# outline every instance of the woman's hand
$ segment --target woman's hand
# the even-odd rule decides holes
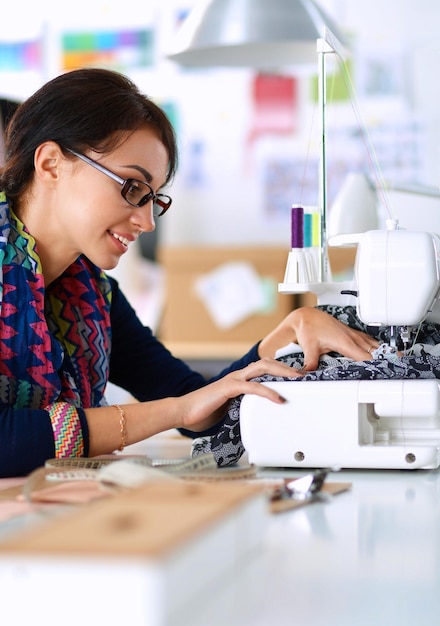
[[[293,342],[300,345],[304,353],[304,371],[311,371],[317,368],[320,356],[330,352],[336,352],[354,360],[366,360],[371,359],[371,351],[378,346],[378,341],[362,331],[354,330],[325,312],[313,307],[303,307],[293,311],[283,320],[279,326],[262,340],[259,347],[260,356],[274,356],[277,350]]]
[[[195,432],[202,431],[216,424],[225,414],[231,399],[244,394],[256,394],[280,404],[285,401],[277,392],[258,382],[250,380],[268,374],[285,378],[303,375],[299,371],[273,359],[263,358],[240,370],[231,373],[211,384],[182,396],[143,402],[132,402],[121,407],[125,417],[124,445],[128,445],[141,441],[158,433],[175,428],[184,428]],[[89,430],[89,456],[109,453],[119,448],[121,444],[121,423],[120,411],[113,406],[85,409]]]
[[[282,403],[286,401],[276,391],[251,379],[267,374],[284,377],[295,377],[303,375],[299,371],[273,359],[264,358],[250,364],[243,369],[232,372],[220,379],[202,388],[178,398],[183,421],[182,427],[194,431],[201,431],[213,425],[224,416],[230,400],[242,394],[255,394],[267,398],[276,403]]]

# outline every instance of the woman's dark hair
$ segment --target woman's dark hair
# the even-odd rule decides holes
[[[120,131],[134,131],[146,124],[154,129],[167,150],[169,163],[166,182],[171,182],[177,167],[177,148],[174,130],[165,113],[146,96],[142,94],[134,83],[124,75],[105,69],[86,68],[73,71],[58,76],[47,83],[18,107],[6,128],[6,163],[0,171],[0,188],[12,199],[20,195],[31,182],[34,171],[34,154],[37,147],[46,141],[54,141],[64,149],[68,148],[80,152],[90,149],[99,152],[107,152],[114,148],[120,140]]]

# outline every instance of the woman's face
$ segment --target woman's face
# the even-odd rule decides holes
[[[69,156],[62,189],[62,205],[58,204],[57,219],[63,241],[64,250],[69,251],[69,257],[75,259],[82,253],[98,266],[105,270],[114,268],[121,257],[143,231],[152,232],[155,227],[151,201],[141,207],[133,207],[121,195],[121,185],[78,157]],[[167,151],[153,129],[146,127],[134,131],[110,153],[104,155],[88,151],[86,155],[123,179],[134,178],[148,183],[157,194],[166,181],[168,162]]]

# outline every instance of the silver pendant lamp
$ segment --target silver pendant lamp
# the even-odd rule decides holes
[[[201,0],[194,7],[182,25],[168,57],[184,67],[211,67],[218,66],[255,67],[259,69],[302,65],[316,62],[316,41],[323,36],[327,27],[343,45],[344,38],[333,20],[312,0]]]
[[[178,31],[173,48],[167,56],[180,65],[188,67],[247,67],[259,70],[271,70],[315,64],[318,58],[318,86],[321,117],[321,142],[319,196],[318,206],[321,217],[318,286],[304,286],[303,291],[321,292],[321,284],[326,284],[330,273],[327,255],[327,233],[326,229],[327,213],[326,136],[326,54],[337,52],[341,56],[346,46],[345,39],[334,22],[314,0],[200,0],[194,6]],[[279,290],[288,293],[298,293],[297,286],[279,285]]]

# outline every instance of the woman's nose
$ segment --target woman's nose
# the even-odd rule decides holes
[[[154,231],[156,226],[154,217],[153,212],[153,205],[152,200],[141,207],[136,207],[132,212],[131,217],[131,221],[142,231],[146,232],[150,232]]]

